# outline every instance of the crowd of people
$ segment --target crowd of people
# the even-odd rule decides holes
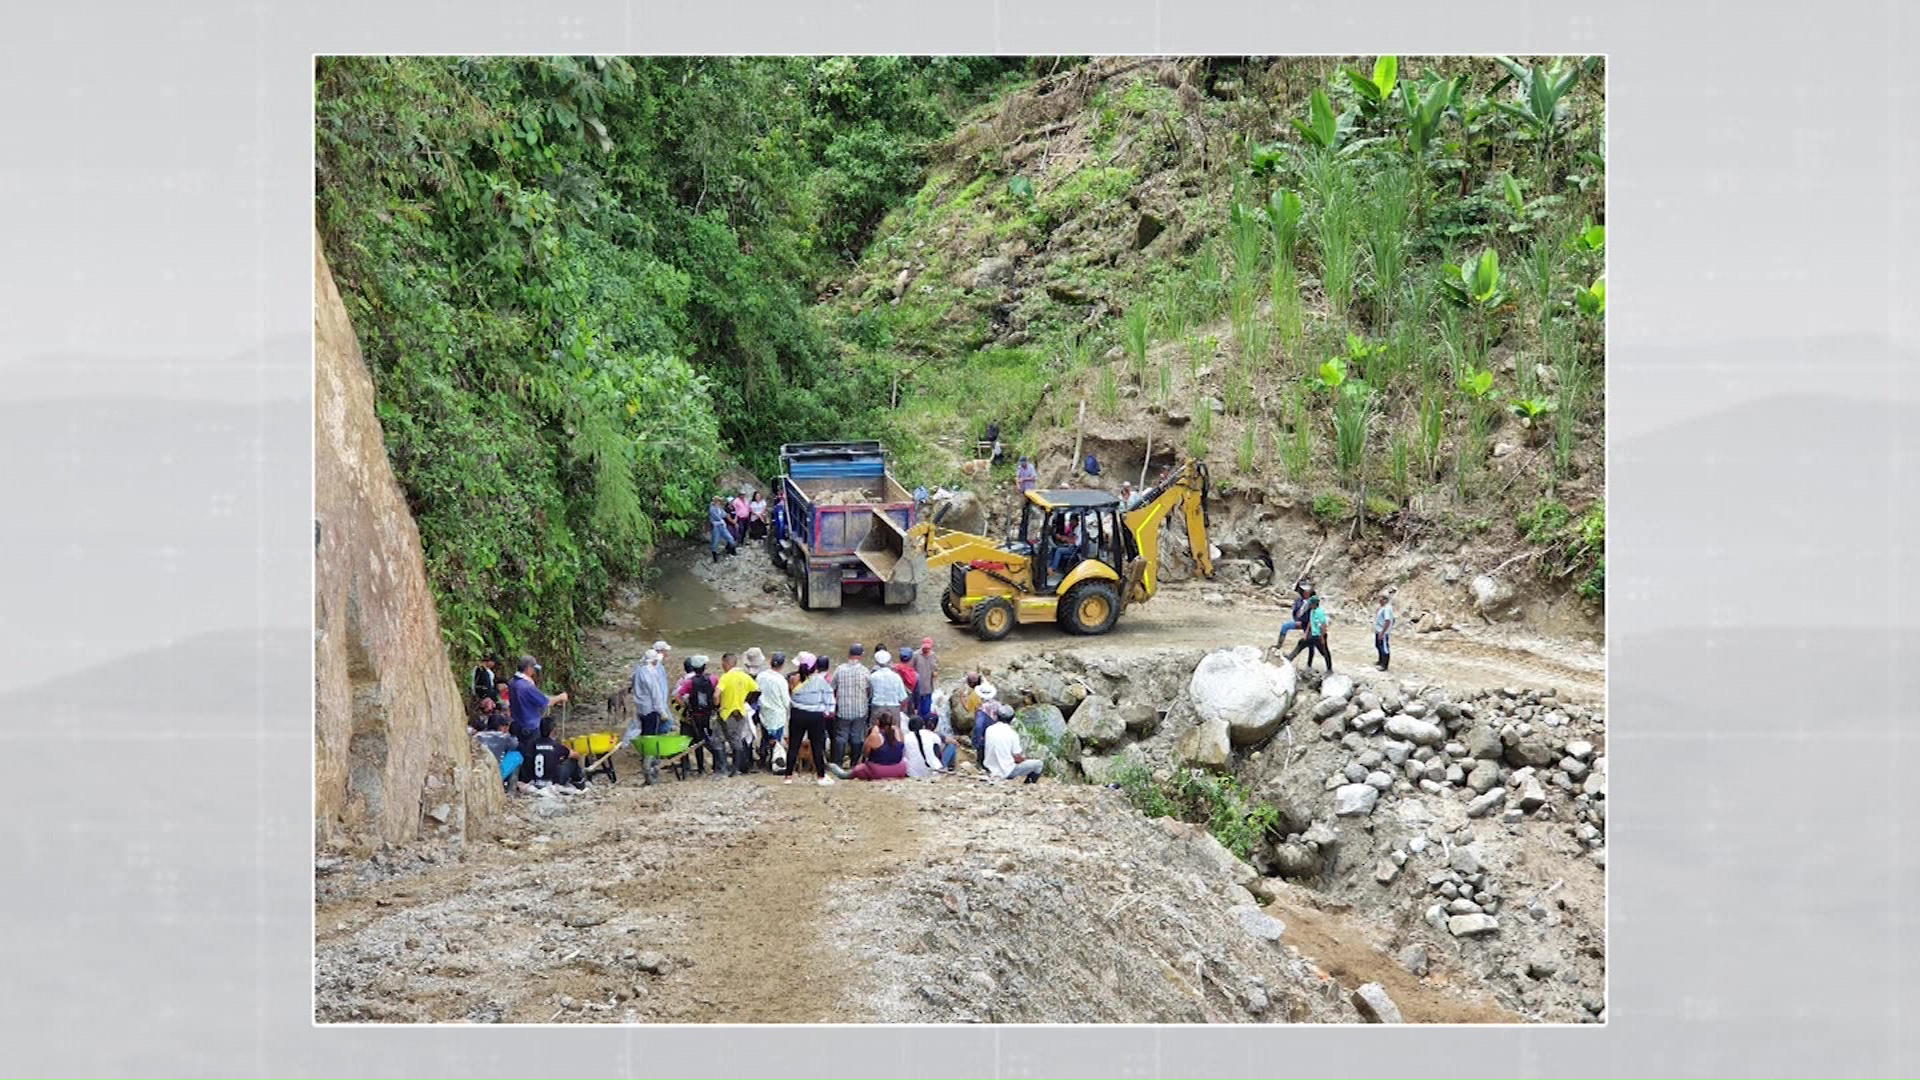
[[[709,656],[694,653],[681,660],[677,681],[670,681],[672,650],[666,641],[655,641],[632,670],[628,684],[632,715],[620,742],[643,748],[642,736],[686,735],[685,774],[724,778],[759,771],[777,773],[789,784],[810,770],[817,784],[931,777],[956,771],[962,746],[945,702],[935,702],[938,657],[931,637],[893,652],[882,645],[851,644],[838,666],[824,653],[801,652],[792,658],[756,647],[720,655],[717,673]],[[522,656],[511,679],[499,679],[496,656],[488,655],[472,675],[474,737],[497,758],[507,787],[585,789],[584,764],[555,733],[551,707],[567,703],[565,692],[549,697],[537,686],[542,667],[530,656]],[[972,717],[969,751],[987,778],[1036,782],[1044,763],[1027,757],[1009,705],[998,701],[995,687],[978,671],[967,673],[959,707]],[[660,756],[642,752],[644,783],[658,782]]]
[[[711,560],[717,562],[723,550],[729,556],[736,555],[739,547],[749,541],[763,539],[771,528],[777,530],[784,508],[778,496],[770,503],[761,491],[743,488],[730,497],[716,493],[710,500],[708,515]]]

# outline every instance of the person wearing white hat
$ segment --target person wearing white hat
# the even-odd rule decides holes
[[[980,705],[975,714],[971,739],[976,761],[980,761],[984,751],[984,741],[986,728],[994,722],[998,714],[997,689],[990,683],[983,681],[977,689]]]
[[[891,657],[885,650],[874,653],[875,666],[869,676],[869,698],[872,720],[876,725],[883,714],[894,718],[896,732],[900,727],[901,710],[908,700],[908,690],[900,674],[890,665]]]

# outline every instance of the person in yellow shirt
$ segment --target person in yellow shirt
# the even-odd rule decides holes
[[[717,690],[719,716],[724,729],[731,762],[728,773],[749,771],[752,763],[753,736],[750,707],[758,700],[759,692],[756,680],[739,666],[735,653],[724,653],[721,659],[723,672],[719,680]]]

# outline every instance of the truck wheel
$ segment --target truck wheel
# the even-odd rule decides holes
[[[982,600],[975,605],[971,614],[971,625],[977,637],[984,641],[995,641],[1005,638],[1010,632],[1015,622],[1013,605],[1003,597],[994,596]]]
[[[766,547],[770,561],[775,568],[783,570],[786,568],[787,560],[778,541],[773,536],[769,531],[766,541]]]
[[[1068,632],[1084,635],[1095,635],[1105,633],[1113,627],[1119,615],[1119,594],[1112,582],[1097,580],[1082,582],[1072,587],[1061,601],[1058,610],[1059,621]]]
[[[950,588],[942,591],[940,603],[942,613],[952,624],[965,624],[967,620],[960,610]]]
[[[804,611],[810,609],[810,576],[803,561],[797,564],[798,572],[796,578],[796,596],[799,608]]]

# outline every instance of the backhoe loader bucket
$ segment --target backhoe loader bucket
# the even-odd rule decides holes
[[[895,605],[912,603],[917,594],[917,586],[923,574],[924,562],[909,552],[905,531],[888,515],[874,512],[869,531],[856,547],[856,557],[883,582],[883,603]]]

